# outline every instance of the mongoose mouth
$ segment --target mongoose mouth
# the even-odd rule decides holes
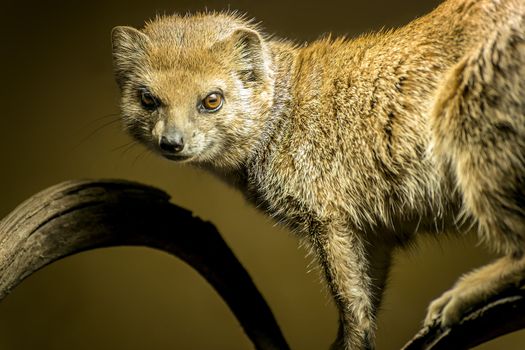
[[[183,155],[167,154],[163,154],[165,153],[161,154],[166,158],[173,161],[183,161],[187,160],[191,158],[191,156],[187,155]]]

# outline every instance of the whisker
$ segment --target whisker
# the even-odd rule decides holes
[[[113,120],[112,120],[103,124],[92,131],[90,131],[92,132],[85,137],[88,138],[92,136],[99,131],[106,127],[118,122],[120,122],[120,118],[118,118]]]
[[[77,144],[73,146],[73,149],[75,149],[79,147],[101,130],[107,127],[120,121],[120,118],[117,119],[113,120],[112,120],[103,124],[90,132],[85,136],[80,139]]]
[[[124,148],[131,146],[129,145],[133,145],[137,142],[133,140],[131,140],[131,141],[119,146],[115,147],[109,151],[111,152],[115,152],[123,149]]]
[[[129,144],[128,145],[121,153],[122,158],[123,157],[126,156],[127,153],[134,148],[137,144],[136,142],[133,142]]]
[[[110,113],[94,119],[87,121],[87,122],[84,126],[84,127],[88,127],[102,120],[104,120],[108,118],[112,118],[117,117],[115,118],[120,119],[120,113]]]
[[[140,159],[144,157],[144,156],[148,154],[148,149],[144,149],[142,152],[137,155],[132,163],[132,166],[135,166],[136,162]]]

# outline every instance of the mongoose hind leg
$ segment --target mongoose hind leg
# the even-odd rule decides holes
[[[525,30],[525,16],[518,15],[507,22],[489,38],[468,54],[449,72],[438,94],[431,121],[434,140],[433,152],[436,159],[452,176],[462,197],[465,214],[477,224],[483,241],[495,251],[501,252],[506,255],[493,263],[467,274],[456,283],[455,287],[444,294],[430,305],[425,323],[429,324],[438,318],[443,326],[448,326],[458,321],[462,313],[472,306],[478,304],[499,293],[508,287],[521,283],[525,276]]]

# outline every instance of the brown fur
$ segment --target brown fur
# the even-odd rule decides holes
[[[311,247],[323,267],[329,285],[340,312],[340,332],[333,348],[358,349],[373,348],[375,317],[388,272],[392,250],[410,241],[419,232],[458,231],[454,220],[462,213],[479,224],[483,239],[507,256],[494,264],[471,273],[430,307],[427,323],[439,317],[444,326],[454,322],[465,309],[524,277],[525,105],[525,22],[525,7],[522,0],[448,0],[428,15],[399,29],[363,36],[353,40],[325,38],[303,46],[268,38],[255,26],[234,14],[214,13],[156,18],[139,31],[125,26],[113,30],[113,49],[116,78],[122,92],[122,112],[126,126],[137,139],[156,151],[161,137],[176,130],[185,138],[185,148],[181,153],[188,162],[211,171],[244,192],[249,200],[272,217],[290,227]],[[224,92],[224,107],[216,113],[204,113],[195,106],[213,89]],[[161,103],[155,111],[146,111],[140,106],[137,89],[146,86]]]

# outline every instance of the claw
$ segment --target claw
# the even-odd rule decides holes
[[[427,314],[424,321],[424,326],[429,327],[437,323],[442,324],[441,315],[442,317],[443,310],[447,304],[448,304],[452,297],[452,291],[446,291],[443,295],[436,299],[429,305],[428,309]]]

